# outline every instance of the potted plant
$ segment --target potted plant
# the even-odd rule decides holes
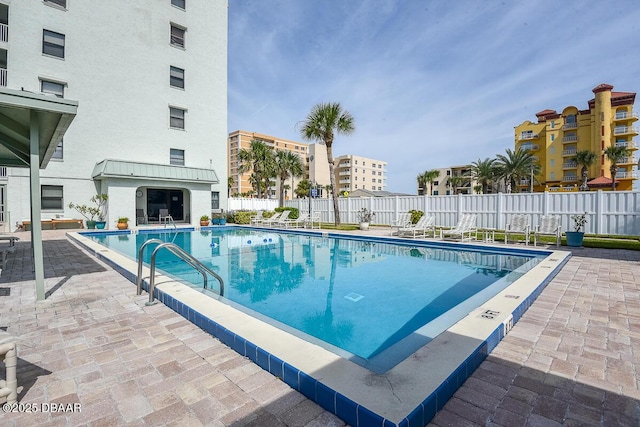
[[[587,222],[586,216],[586,212],[583,214],[570,216],[574,223],[574,231],[568,231],[565,233],[566,235],[567,246],[574,247],[581,247],[583,243],[584,234],[585,233],[581,231]]]
[[[226,223],[226,215],[222,213],[217,213],[219,214],[214,214],[212,217],[213,225],[225,225]]]
[[[210,221],[209,221],[210,219],[208,215],[202,215],[200,218],[200,226],[208,226]]]
[[[104,220],[104,209],[108,196],[105,194],[98,194],[91,197],[90,201],[97,206],[80,205],[72,202],[68,205],[69,208],[74,209],[86,219],[86,224],[88,229],[95,229],[98,222],[102,223],[100,228],[104,228],[105,225]],[[97,217],[98,221],[95,221]]]
[[[117,227],[119,230],[123,230],[128,228],[128,224],[129,218],[127,217],[119,217],[117,223]]]
[[[368,230],[369,228],[370,223],[372,219],[375,215],[375,213],[371,211],[366,208],[362,208],[361,210],[357,212],[358,222],[359,220],[359,225],[361,230]]]

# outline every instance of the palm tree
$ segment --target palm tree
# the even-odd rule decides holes
[[[596,162],[597,158],[596,154],[590,150],[582,150],[578,151],[574,157],[570,158],[570,161],[574,162],[583,167],[581,169],[582,183],[580,187],[579,186],[580,191],[589,191],[589,186],[587,185],[588,177],[588,168]]]
[[[229,198],[230,191],[234,184],[234,178],[231,176],[229,176],[228,179],[228,196]]]
[[[347,135],[352,133],[355,129],[353,116],[347,111],[342,109],[339,103],[322,103],[314,106],[304,122],[302,126],[301,133],[304,139],[320,142],[325,144],[327,152],[327,158],[329,166],[330,183],[332,188],[332,193],[335,222],[336,227],[340,224],[340,219],[337,194],[337,187],[335,181],[334,166],[332,150],[332,145],[334,141],[334,133]]]
[[[292,176],[298,177],[302,175],[303,171],[303,163],[299,156],[292,152],[283,150],[277,152],[275,158],[275,165],[277,174],[280,180],[279,202],[279,206],[284,206],[284,194],[285,180]]]
[[[452,194],[455,194],[454,195],[458,193],[458,188],[462,185],[464,181],[464,177],[457,175],[450,175],[448,179],[447,185],[451,187],[452,189]]]
[[[496,175],[496,159],[485,158],[484,160],[478,159],[470,165],[470,175],[471,179],[477,181],[481,188],[482,194],[487,194],[490,185],[493,185]]]
[[[612,181],[612,191],[615,191],[616,180],[616,176],[618,171],[618,164],[626,157],[630,156],[631,151],[624,145],[616,146],[618,145],[613,145],[608,147],[604,150],[604,154],[611,163],[610,170]]]
[[[533,176],[539,174],[541,168],[539,164],[534,163],[533,155],[526,150],[519,149],[515,151],[507,148],[506,155],[498,154],[496,157],[497,177],[504,180],[506,187],[506,192],[511,193],[513,188],[517,192],[516,182],[528,176],[533,172]]]
[[[269,178],[273,168],[272,166],[274,157],[274,153],[272,148],[267,146],[265,142],[257,139],[250,140],[250,149],[241,149],[238,154],[238,158],[240,162],[239,172],[244,173],[249,171],[253,171],[253,179],[256,190],[257,197],[261,197],[263,193],[261,191],[261,185],[264,180]],[[265,197],[266,199],[267,188],[265,188]]]
[[[305,178],[305,179],[301,180],[294,191],[296,195],[298,198],[309,197],[310,195],[311,184],[309,180]]]
[[[433,184],[435,180],[439,178],[441,172],[437,169],[430,169],[432,170],[427,170],[421,174],[417,175],[419,195],[424,195],[427,183],[430,184],[430,195],[433,195]],[[422,194],[420,194],[420,188],[422,188]]]

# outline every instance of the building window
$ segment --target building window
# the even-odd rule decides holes
[[[171,0],[171,4],[174,6],[184,10],[186,9],[186,0]]]
[[[551,141],[553,142],[555,139],[555,135],[553,134],[551,134]]]
[[[186,110],[174,107],[170,107],[170,127],[174,129],[185,129],[185,114]]]
[[[63,210],[63,187],[54,185],[41,185],[41,206],[42,210]]]
[[[59,160],[63,159],[63,141],[61,140],[56,147],[56,148],[51,158],[54,159],[59,159]]]
[[[183,48],[185,47],[185,36],[186,30],[171,23],[171,32],[170,43],[171,45]]]
[[[65,35],[47,30],[43,30],[43,38],[42,53],[48,55],[60,58],[64,58],[65,54]]]
[[[554,129],[555,127],[555,121],[551,121],[550,124],[551,129]]]
[[[220,199],[219,192],[213,192],[212,190],[211,195],[211,209],[219,209],[220,207]]]
[[[447,170],[446,173],[447,176],[450,176],[451,175],[451,171],[449,170]]]
[[[555,149],[554,147],[550,147],[550,154],[555,154]]]
[[[44,0],[46,5],[47,3],[52,4],[53,4],[57,5],[66,9],[66,4],[67,4],[66,0]]]
[[[436,186],[440,185],[439,184],[439,181],[433,181],[433,185]]]
[[[179,67],[170,66],[170,86],[184,89],[185,85],[185,73],[184,69],[178,68]]]
[[[362,163],[362,166],[366,166],[366,162],[364,160]]]
[[[555,161],[554,159],[550,159],[550,167],[555,167]]]
[[[555,174],[554,172],[550,172],[550,179],[551,181],[555,180]]]
[[[432,195],[436,196],[439,195],[439,191],[438,190],[434,190]]]
[[[376,166],[375,162],[374,164],[373,162],[372,167],[375,168]]]
[[[185,164],[185,154],[184,150],[176,149],[170,149],[170,163],[171,165],[175,165],[184,166]]]
[[[65,85],[61,83],[43,80],[41,80],[41,86],[40,91],[43,93],[53,94],[60,98],[64,98],[64,89]]]

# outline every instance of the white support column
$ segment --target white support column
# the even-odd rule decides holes
[[[31,230],[32,246],[35,274],[36,296],[38,301],[45,300],[44,279],[43,254],[42,238],[40,185],[39,162],[39,114],[36,110],[31,110],[30,115],[30,185],[31,207]]]

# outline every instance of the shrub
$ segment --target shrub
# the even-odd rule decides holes
[[[408,212],[411,214],[411,220],[412,224],[416,224],[424,214],[424,212],[419,210],[413,210],[413,209]]]
[[[238,224],[250,224],[250,220],[251,216],[255,215],[257,213],[250,211],[237,211],[233,213],[233,217],[232,221],[228,221]]]

